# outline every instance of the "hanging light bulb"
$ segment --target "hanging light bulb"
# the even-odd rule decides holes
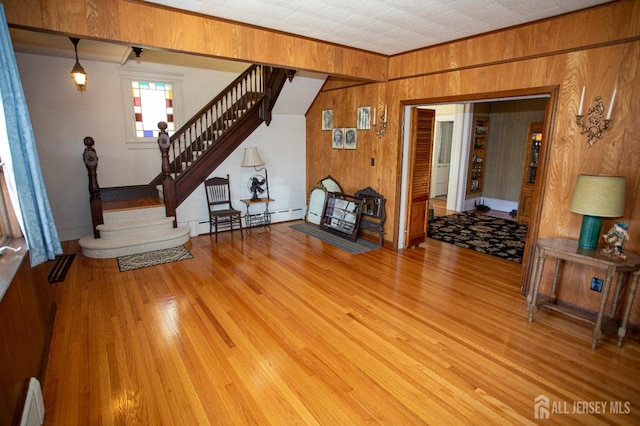
[[[71,77],[76,85],[78,91],[83,92],[86,88],[87,79],[87,75],[83,68],[80,64],[78,59],[77,46],[79,39],[77,38],[70,38],[70,39],[74,46],[76,63],[71,71]]]

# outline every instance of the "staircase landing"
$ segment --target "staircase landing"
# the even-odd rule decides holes
[[[135,209],[149,207],[155,207],[164,205],[163,200],[159,197],[146,197],[144,198],[139,198],[127,200],[107,201],[102,202],[103,211],[113,211]]]

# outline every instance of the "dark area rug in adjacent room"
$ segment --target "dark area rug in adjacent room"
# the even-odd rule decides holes
[[[193,258],[193,255],[183,246],[163,249],[136,254],[121,256],[117,257],[118,265],[120,272],[124,272],[147,267],[179,261]]]
[[[49,273],[48,278],[48,283],[56,283],[63,282],[70,267],[75,257],[75,254],[70,254],[66,255],[62,255],[57,255],[55,259],[56,260],[52,260],[53,266]]]
[[[469,213],[460,213],[444,216],[438,216],[428,221],[428,237],[441,241],[495,256],[518,263],[522,263],[528,226],[517,222],[481,214]]]

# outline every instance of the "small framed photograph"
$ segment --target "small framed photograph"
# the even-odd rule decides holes
[[[357,130],[367,130],[371,129],[371,109],[370,105],[365,107],[358,107],[357,124]]]
[[[356,149],[357,141],[357,129],[355,128],[346,128],[344,131],[344,149],[351,149],[355,150]]]
[[[332,134],[332,145],[333,149],[343,149],[344,147],[344,129],[342,128],[334,128]]]
[[[333,126],[333,110],[323,110],[322,113],[322,130],[332,130]]]

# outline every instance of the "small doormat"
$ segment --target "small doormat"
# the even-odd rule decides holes
[[[522,262],[528,226],[514,221],[492,217],[487,215],[471,213],[460,213],[436,217],[428,221],[428,237],[444,242],[495,256],[518,263]]]
[[[75,257],[75,254],[70,254],[66,255],[57,255],[55,260],[53,261],[54,263],[53,267],[48,276],[48,283],[56,283],[63,282],[70,267]]]
[[[117,260],[120,272],[124,272],[144,268],[193,258],[193,255],[183,246],[168,248],[136,254],[121,256],[117,257]]]
[[[359,238],[354,242],[328,232],[323,230],[317,225],[305,223],[291,225],[289,226],[294,229],[333,245],[354,254],[364,253],[381,247],[372,242]]]

